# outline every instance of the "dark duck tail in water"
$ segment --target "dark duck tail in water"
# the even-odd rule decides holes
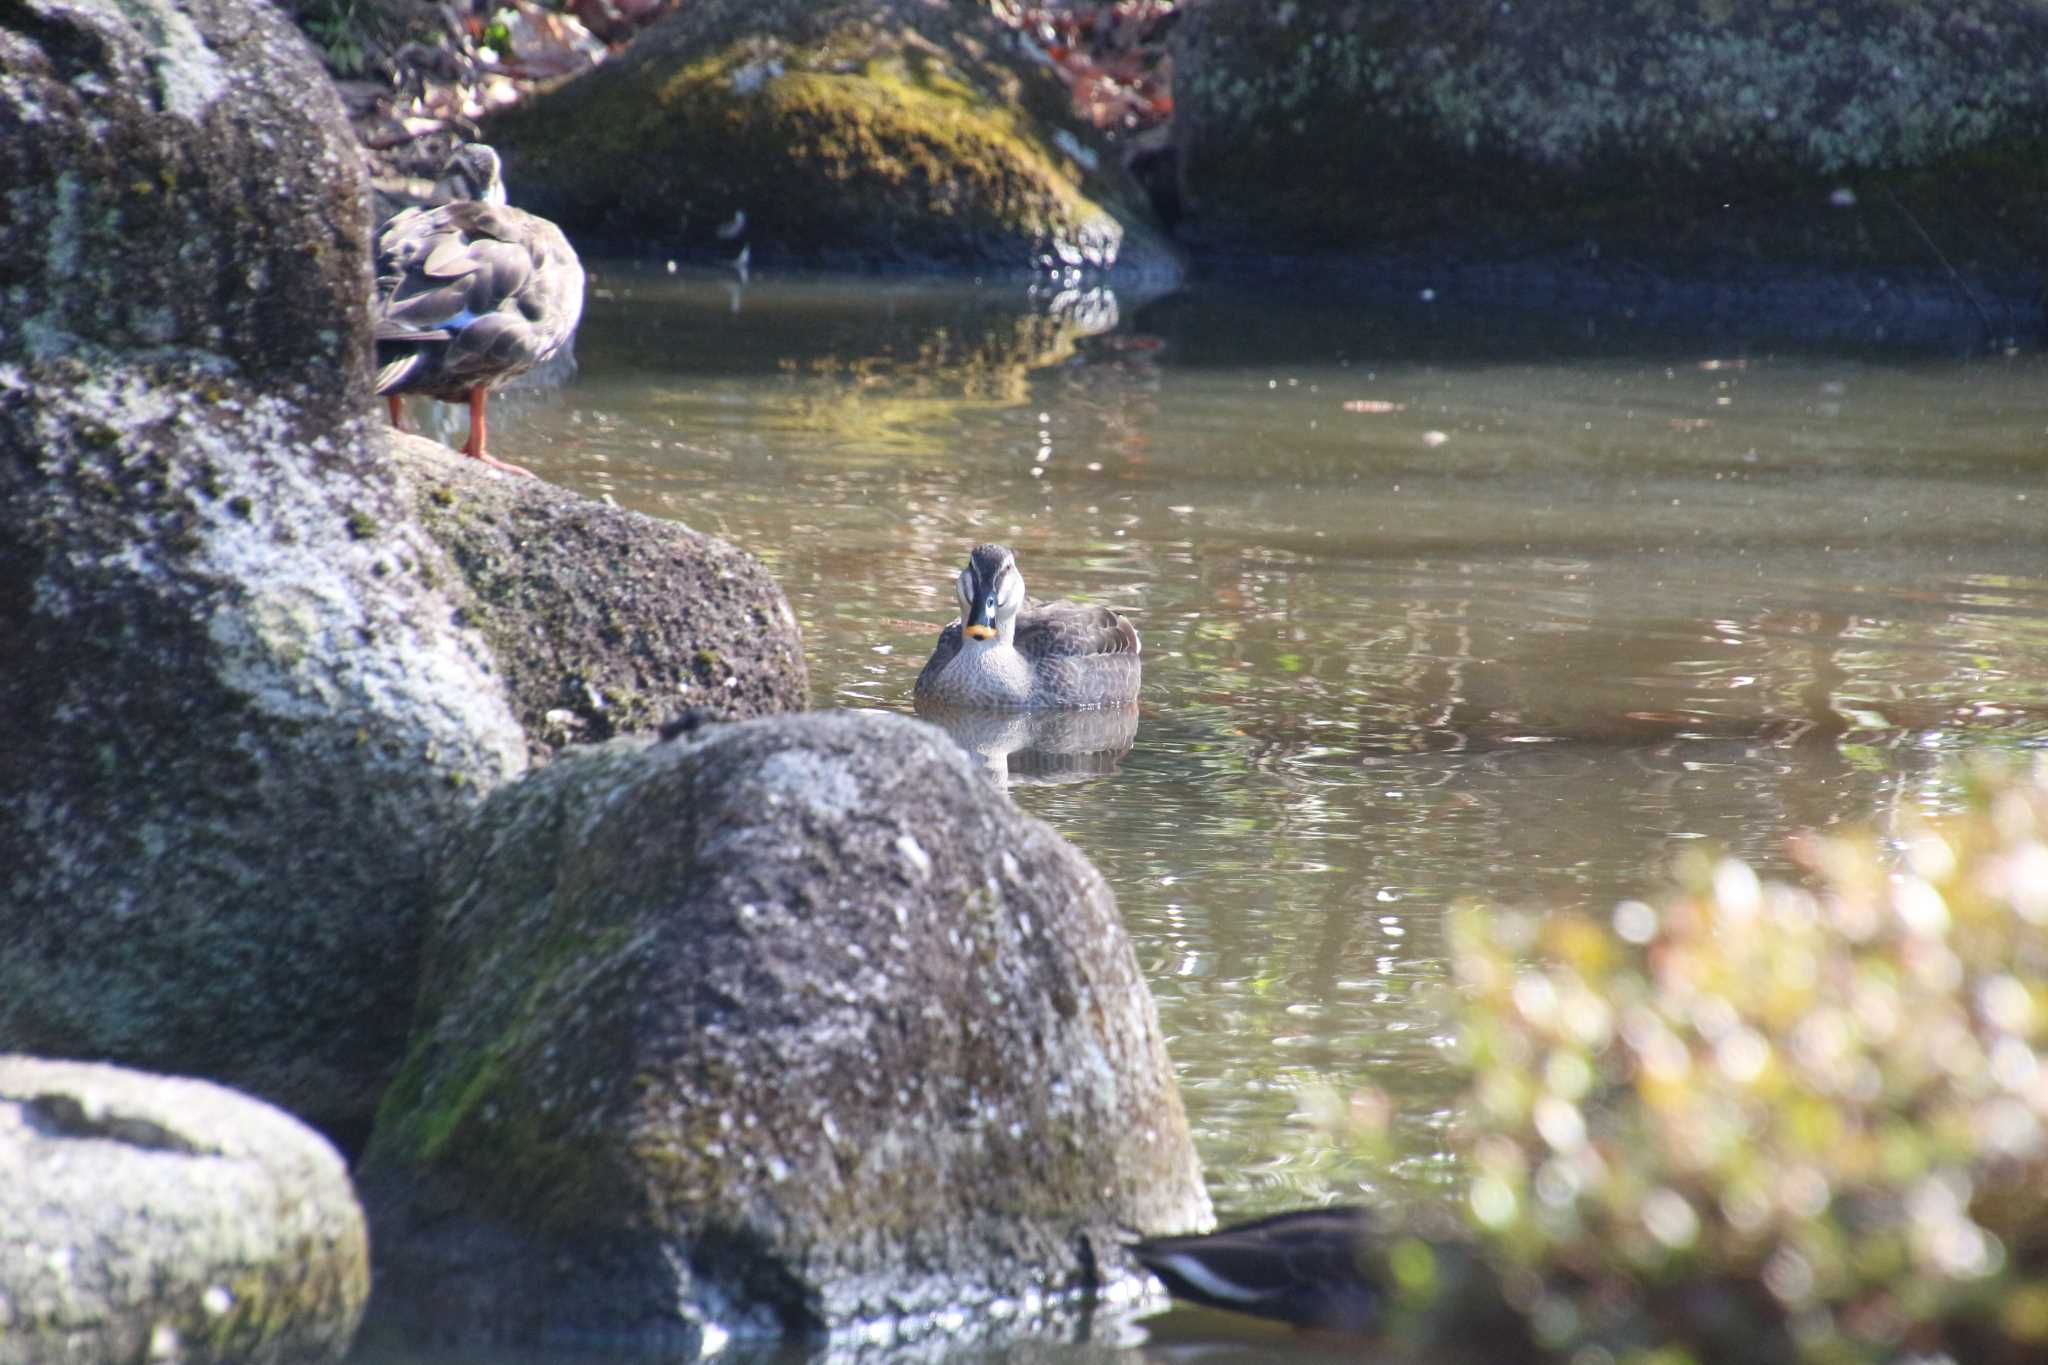
[[[493,148],[474,143],[455,152],[441,183],[442,192],[464,196],[437,207],[407,209],[382,226],[377,241],[377,392],[388,399],[393,426],[400,425],[400,395],[415,393],[470,406],[471,427],[464,453],[491,466],[523,474],[531,472],[487,454],[485,408],[489,389],[554,357],[571,341],[582,311],[585,279],[579,260],[559,228],[544,218],[506,205],[499,159]]]
[[[1382,1291],[1368,1278],[1360,1257],[1371,1223],[1369,1211],[1359,1207],[1331,1207],[1282,1213],[1207,1234],[1149,1239],[1131,1245],[1131,1254],[1157,1276],[1174,1296],[1203,1305],[1275,1319],[1303,1328],[1361,1334],[1376,1326],[1382,1303]]]

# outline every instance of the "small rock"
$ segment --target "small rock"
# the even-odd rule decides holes
[[[0,1365],[51,1365],[55,1362],[175,1361],[182,1365],[307,1365],[344,1357],[370,1294],[365,1224],[339,1154],[315,1132],[267,1104],[204,1081],[147,1074],[110,1066],[0,1054]]]

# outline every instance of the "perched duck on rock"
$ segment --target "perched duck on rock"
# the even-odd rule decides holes
[[[978,709],[1075,709],[1125,705],[1136,700],[1140,682],[1140,640],[1131,622],[1111,609],[1066,601],[1034,602],[1028,598],[1011,549],[998,543],[975,546],[956,583],[962,616],[942,631],[932,655],[916,681],[915,696],[921,701]]]
[[[1368,1277],[1360,1259],[1363,1243],[1372,1226],[1370,1211],[1354,1205],[1284,1212],[1207,1234],[1149,1239],[1130,1246],[1132,1255],[1163,1282],[1172,1295],[1203,1305],[1265,1317],[1316,1330],[1361,1333],[1374,1327],[1381,1311],[1382,1291]]]
[[[494,467],[524,474],[531,472],[487,454],[485,408],[489,389],[554,357],[571,339],[582,314],[585,275],[575,252],[553,222],[507,205],[498,155],[488,145],[472,144],[456,150],[437,192],[460,196],[438,207],[409,209],[394,216],[379,231],[377,245],[377,392],[387,397],[393,425],[400,425],[400,396],[412,392],[470,407],[471,427],[464,453]]]

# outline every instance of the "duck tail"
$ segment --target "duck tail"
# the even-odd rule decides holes
[[[382,396],[401,391],[404,385],[425,362],[427,358],[423,353],[414,352],[380,364],[375,381],[374,392]]]

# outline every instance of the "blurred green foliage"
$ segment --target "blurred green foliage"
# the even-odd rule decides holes
[[[1945,1351],[1961,1359],[2025,1359],[2048,1354],[2048,1288],[2042,1232],[2048,1173],[2048,769],[2025,775],[1988,765],[1972,773],[1967,810],[1911,825],[1893,838],[1804,836],[1795,847],[1806,885],[1763,881],[1743,862],[1695,855],[1655,900],[1624,902],[1608,917],[1466,908],[1453,915],[1453,974],[1464,1000],[1459,1044],[1472,1079],[1466,1102],[1469,1211],[1542,1348],[1624,1361],[1751,1360],[1872,1361]]]
[[[494,50],[502,58],[509,58],[513,53],[513,44],[510,29],[502,17],[494,15],[483,26],[477,40],[477,47]]]
[[[444,20],[425,0],[280,0],[280,6],[312,41],[331,73],[344,78],[365,78],[393,73],[398,52],[408,43],[440,44],[448,40]]]
[[[307,0],[294,8],[297,22],[320,51],[323,61],[332,72],[344,76],[354,76],[364,71],[367,55],[366,38],[355,0]]]

